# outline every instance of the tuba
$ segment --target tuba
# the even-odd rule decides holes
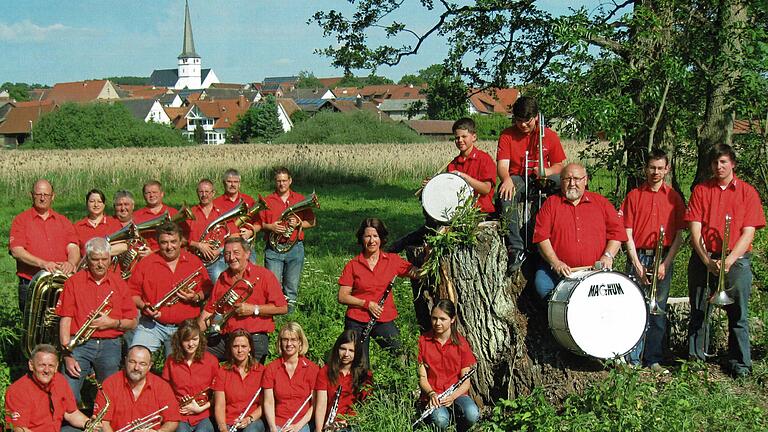
[[[234,218],[238,221],[243,217],[249,214],[248,208],[242,198],[237,205],[227,212],[224,213],[210,223],[205,229],[201,235],[199,242],[203,242],[207,243],[214,249],[220,250],[224,242],[231,234],[228,225],[228,221]],[[220,259],[221,255],[219,252],[210,260],[206,258],[198,251],[197,254],[201,259],[205,266],[210,266]]]
[[[88,318],[82,325],[64,348],[63,349],[71,353],[73,349],[89,340],[97,329],[91,327],[92,322],[101,315],[109,315],[112,309],[110,302],[111,297],[115,291],[110,291],[109,293],[99,306],[89,314]]]
[[[37,344],[45,343],[59,346],[59,324],[60,318],[55,312],[55,308],[62,292],[64,283],[71,276],[58,271],[50,272],[42,270],[35,274],[29,285],[28,297],[23,317],[25,332],[22,349],[28,358]]]
[[[282,233],[271,232],[269,236],[269,244],[273,250],[279,253],[286,253],[292,249],[298,241],[299,236],[298,234],[292,239],[294,231],[298,230],[299,234],[303,229],[300,223],[297,228],[292,227],[286,223],[291,216],[298,217],[298,213],[307,209],[314,208],[320,208],[318,197],[314,191],[309,197],[285,209],[281,214],[277,222],[286,225],[286,231]]]
[[[253,283],[241,278],[234,282],[230,289],[219,298],[214,305],[214,313],[206,320],[207,332],[208,336],[219,334],[226,323],[234,314],[237,307],[248,299],[251,295],[253,291]]]

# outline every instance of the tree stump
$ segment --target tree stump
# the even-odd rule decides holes
[[[666,346],[669,354],[673,357],[680,358],[686,358],[688,354],[688,324],[690,313],[690,305],[688,297],[672,297],[668,299],[667,314]],[[714,354],[716,353],[727,352],[727,340],[728,336],[727,323],[727,317],[723,308],[714,306],[712,311],[710,335],[710,352]]]

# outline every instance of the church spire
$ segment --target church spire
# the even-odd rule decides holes
[[[193,36],[192,31],[190,15],[189,10],[188,0],[185,0],[185,15],[184,32],[183,49],[181,53],[178,58],[198,58],[200,57],[195,51]]]

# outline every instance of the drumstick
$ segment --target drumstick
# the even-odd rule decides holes
[[[602,262],[598,261],[593,265],[591,266],[583,266],[571,268],[571,272],[574,272],[588,270],[602,270],[603,267]]]
[[[445,172],[450,164],[450,162],[444,166],[446,167],[444,168],[443,168],[438,171],[434,174],[430,178],[435,176],[443,172]],[[421,194],[424,188],[424,186],[421,186],[413,195],[419,197]]]

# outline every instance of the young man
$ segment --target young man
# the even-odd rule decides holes
[[[525,245],[520,234],[517,205],[528,198],[524,197],[526,177],[539,175],[539,130],[544,127],[544,133],[542,149],[544,165],[544,175],[556,184],[559,184],[559,175],[563,168],[563,162],[566,157],[558,136],[555,132],[539,123],[539,106],[534,98],[522,96],[513,104],[514,125],[502,131],[498,141],[496,169],[500,180],[498,207],[502,217],[508,222],[507,246],[509,254],[509,271],[513,272],[518,270],[525,259]],[[531,214],[531,220],[535,219],[535,214]]]
[[[765,226],[766,221],[759,195],[753,187],[737,177],[734,172],[736,165],[736,154],[729,145],[721,144],[714,147],[710,153],[710,166],[713,173],[713,178],[697,185],[693,190],[686,219],[690,224],[692,252],[688,268],[688,283],[691,308],[689,327],[689,358],[704,360],[709,341],[708,332],[705,324],[708,308],[716,307],[708,302],[711,296],[718,288],[718,276],[721,266],[726,273],[725,289],[735,303],[724,307],[728,317],[729,368],[735,376],[742,377],[750,374],[752,365],[749,336],[748,304],[753,278],[750,265],[752,243],[756,230]],[[726,215],[731,218],[728,247],[723,247]]]
[[[640,283],[649,291],[652,282],[648,275],[652,272],[661,226],[664,230],[663,251],[657,277],[657,287],[656,300],[660,309],[666,311],[674,260],[683,240],[683,233],[686,227],[685,220],[685,204],[680,194],[664,181],[669,171],[669,159],[664,151],[656,149],[649,156],[645,169],[646,181],[639,187],[629,192],[622,205],[621,211],[627,236],[627,273],[635,275]],[[662,344],[666,326],[666,316],[651,314],[644,346],[643,339],[629,355],[629,364],[638,365],[642,355],[643,365],[659,373],[668,373],[660,364],[663,359]]]

